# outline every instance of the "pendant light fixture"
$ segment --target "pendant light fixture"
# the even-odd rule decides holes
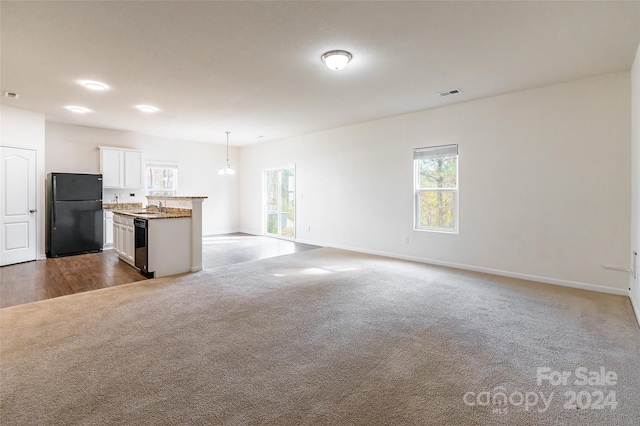
[[[221,175],[230,174],[228,175],[233,175],[235,174],[235,170],[231,167],[229,160],[229,135],[230,131],[226,131],[226,154],[227,152],[226,159],[226,168],[222,167],[219,169],[218,174]]]

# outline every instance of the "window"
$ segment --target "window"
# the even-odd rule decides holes
[[[458,145],[445,145],[441,146],[420,148],[414,149],[414,184],[415,194],[414,227],[418,230],[423,230],[458,233]]]
[[[145,168],[146,174],[146,183],[147,195],[156,196],[177,196],[178,170],[177,163],[165,162],[154,162],[152,163],[147,163]]]

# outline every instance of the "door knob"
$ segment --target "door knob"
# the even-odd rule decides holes
[[[35,211],[37,210],[32,209],[28,212],[33,213],[37,212]]]

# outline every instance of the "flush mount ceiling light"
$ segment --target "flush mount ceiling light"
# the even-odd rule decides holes
[[[340,70],[344,69],[352,58],[351,53],[343,50],[334,50],[326,52],[322,55],[322,59],[329,69],[334,70]]]
[[[87,108],[78,106],[66,106],[65,108],[73,112],[78,113],[87,113],[91,111]]]
[[[95,81],[82,81],[81,83],[85,88],[96,91],[104,91],[108,89],[107,85],[103,83]]]
[[[158,108],[153,106],[147,105],[137,105],[136,108],[143,112],[149,113],[156,112],[159,110]]]
[[[224,175],[226,174],[233,175],[235,174],[235,170],[230,166],[229,157],[228,150],[229,152],[229,135],[230,131],[226,131],[227,144],[226,147],[227,152],[226,161],[226,169],[225,167],[221,167],[218,172],[219,175]]]

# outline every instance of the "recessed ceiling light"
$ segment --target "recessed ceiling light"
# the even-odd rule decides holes
[[[78,113],[87,113],[92,111],[87,108],[78,106],[66,106],[65,108],[73,112]]]
[[[92,81],[85,81],[81,83],[88,89],[96,91],[103,91],[107,90],[108,86],[105,84],[100,82]]]
[[[351,53],[343,50],[333,50],[325,53],[321,57],[329,69],[334,70],[340,70],[344,69],[352,58]]]
[[[138,105],[135,107],[141,111],[149,113],[153,112],[157,112],[159,110],[157,107],[146,105]]]

